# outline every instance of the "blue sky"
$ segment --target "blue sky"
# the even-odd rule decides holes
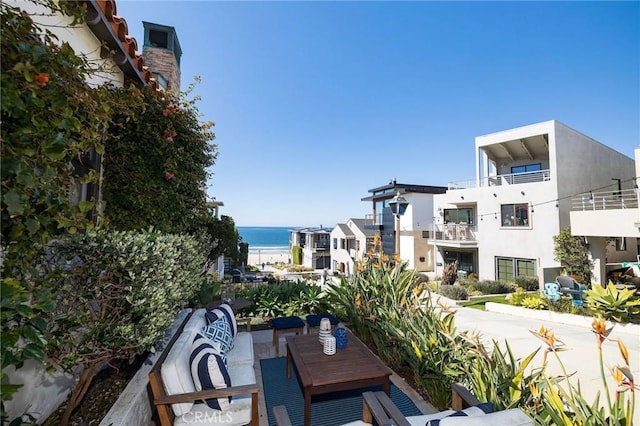
[[[214,121],[219,154],[207,192],[225,205],[220,213],[233,217],[238,226],[331,226],[372,212],[370,204],[361,201],[369,189],[386,184],[394,177],[401,183],[440,185],[475,177],[474,137],[515,127],[555,119],[633,158],[633,151],[640,143],[640,2],[292,2],[142,1],[117,0],[117,8],[142,50],[143,36],[142,20],[175,27],[183,50],[181,65],[183,90],[199,75],[203,81],[194,91],[203,97],[198,105],[204,119]]]

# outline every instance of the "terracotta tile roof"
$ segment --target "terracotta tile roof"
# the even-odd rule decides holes
[[[117,14],[116,0],[83,0],[87,5],[85,20],[98,39],[105,43],[108,47],[116,52],[114,59],[125,74],[125,78],[139,85],[148,85],[155,90],[160,90],[160,86],[152,74],[151,70],[146,65],[141,53],[137,51],[138,45],[136,39],[128,34],[128,26],[126,20]]]

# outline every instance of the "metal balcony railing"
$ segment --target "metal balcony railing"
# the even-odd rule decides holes
[[[480,187],[495,186],[510,185],[528,183],[542,182],[550,180],[550,169],[538,171],[496,175],[483,178],[480,182]],[[475,180],[463,180],[465,181],[449,182],[448,187],[449,190],[473,188],[477,187]]]
[[[639,204],[640,192],[636,189],[626,189],[628,190],[610,191],[592,193],[592,192],[581,194],[573,198],[572,197],[571,208],[573,210],[608,210],[623,209],[638,208]]]
[[[382,213],[377,213],[379,214],[366,214],[365,217],[366,223],[372,225],[381,225],[383,224],[382,217],[383,217]]]
[[[477,228],[475,225],[457,224],[441,224],[439,225],[435,225],[435,240],[458,241],[477,241]]]

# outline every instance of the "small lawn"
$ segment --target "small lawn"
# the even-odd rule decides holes
[[[475,298],[465,301],[459,302],[458,304],[459,306],[468,307],[481,310],[485,310],[485,303],[490,302],[500,303],[505,304],[509,304],[508,300],[506,300],[506,295],[490,295],[492,296],[480,297]]]

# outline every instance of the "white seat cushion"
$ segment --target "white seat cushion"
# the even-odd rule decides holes
[[[206,309],[202,308],[194,311],[192,315],[189,319],[182,332],[190,332],[195,334],[195,332],[199,332],[203,327],[207,325],[207,322],[205,318]]]
[[[446,417],[456,412],[453,410],[446,410],[440,412],[426,415],[410,416],[405,419],[409,422],[411,426],[425,426],[428,421],[441,419]]]
[[[246,364],[253,365],[254,361],[254,355],[253,340],[250,332],[238,332],[233,341],[233,348],[226,353],[227,363],[229,366],[233,365]]]
[[[533,426],[534,422],[522,411],[517,409],[510,409],[487,414],[478,416],[462,416],[441,418],[439,422],[439,426]],[[407,418],[412,426],[419,424],[423,426],[426,423],[416,423],[412,422],[411,418]],[[416,417],[424,417],[422,416],[413,416]]]
[[[180,416],[176,416],[174,426],[193,426],[194,424],[203,425],[244,425],[251,422],[252,405],[251,394],[243,395],[233,396],[229,407],[226,411],[221,411],[209,408],[206,404],[194,404],[191,411]],[[236,386],[252,384],[256,383],[255,371],[252,365],[244,365],[229,366],[228,370],[231,380],[232,386]]]
[[[166,393],[170,395],[195,392],[195,387],[192,378],[188,360],[191,352],[192,340],[191,334],[187,332],[178,337],[162,365],[161,370],[161,375]],[[194,405],[193,402],[172,404],[172,409],[177,417],[190,411]]]

